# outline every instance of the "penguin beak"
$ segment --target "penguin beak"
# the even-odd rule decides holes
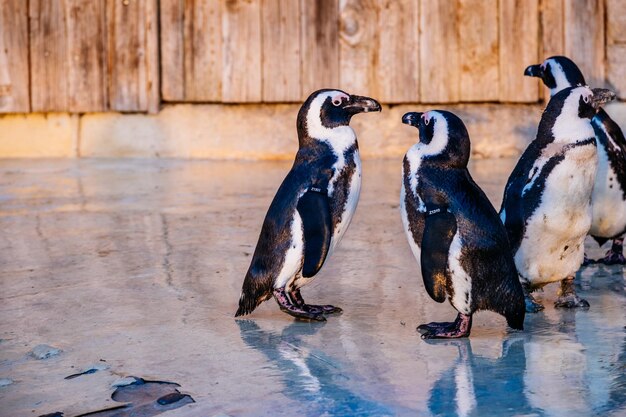
[[[350,99],[343,108],[353,114],[364,112],[369,112],[376,111],[381,112],[382,108],[379,102],[369,97],[354,95],[350,95]]]
[[[537,77],[541,78],[542,76],[542,69],[540,65],[530,65],[525,70],[523,75],[533,77]]]
[[[615,99],[617,95],[612,91],[607,89],[599,88],[592,88],[593,94],[590,105],[591,104],[593,108],[597,111],[602,105]]]
[[[419,112],[407,112],[409,113],[405,113],[402,117],[402,123],[415,127],[419,127],[419,122],[423,113]]]

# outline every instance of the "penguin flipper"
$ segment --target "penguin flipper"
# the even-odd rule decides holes
[[[451,277],[448,268],[448,259],[450,246],[457,230],[456,220],[453,214],[447,211],[447,208],[442,207],[431,209],[427,208],[424,230],[422,239],[420,260],[422,275],[425,287],[432,299],[440,303],[444,302],[446,298],[446,287]]]
[[[329,251],[332,233],[332,224],[330,211],[329,200],[325,190],[319,188],[311,187],[298,201],[297,209],[302,221],[304,233],[304,261],[302,271],[302,276],[306,278],[314,276],[321,268]]]

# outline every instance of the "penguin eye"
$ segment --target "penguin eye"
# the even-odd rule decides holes
[[[585,95],[584,97],[583,95],[583,101],[588,104],[590,100],[589,101],[589,96]]]
[[[343,103],[342,102],[341,98],[336,98],[332,100],[332,104],[335,106],[339,106]]]
[[[429,125],[430,121],[430,118],[426,118],[424,122],[425,122],[425,125]]]

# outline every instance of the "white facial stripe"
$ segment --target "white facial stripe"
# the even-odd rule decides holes
[[[327,98],[341,96],[346,94],[340,91],[329,91],[320,94],[311,102],[307,116],[307,128],[309,136],[312,138],[330,143],[335,149],[335,145],[344,149],[353,144],[356,137],[352,128],[348,126],[341,126],[333,128],[328,128],[323,125],[321,119],[321,108]]]
[[[341,105],[343,101],[347,101],[349,100],[349,96],[346,94],[342,92],[339,92],[339,93],[335,95],[332,97],[332,101],[333,105],[337,106]]]
[[[430,120],[429,124],[435,122],[434,130],[432,139],[428,144],[418,143],[420,152],[422,156],[431,156],[440,154],[445,148],[448,142],[448,123],[444,116],[439,113],[434,111],[431,111],[424,114],[423,116],[425,120]]]
[[[579,110],[579,103],[581,95],[593,95],[592,91],[587,87],[578,87],[571,91],[564,103],[560,114],[557,118],[552,129],[555,143],[574,143],[578,141],[590,138],[595,136],[590,120],[585,118],[580,118],[578,114]]]
[[[559,63],[552,59],[548,59],[542,64],[542,68],[546,69],[545,68],[548,63],[550,64],[550,69],[554,79],[556,83],[556,87],[550,89],[551,96],[555,95],[555,94],[564,89],[572,86],[568,80],[563,69]]]

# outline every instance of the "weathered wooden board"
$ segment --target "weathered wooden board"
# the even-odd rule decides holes
[[[457,102],[459,98],[459,80],[460,82],[457,13],[457,5],[455,1],[439,0],[420,1],[420,100],[426,103],[442,103]]]
[[[106,46],[106,7],[105,0],[67,0],[66,5],[69,65],[68,77],[69,83],[69,103],[68,110],[72,112],[86,112],[103,111],[108,110]]]
[[[620,100],[626,100],[626,44],[621,43],[608,46],[607,49],[607,86],[616,92]]]
[[[626,1],[622,0],[607,0],[606,5],[607,9],[606,13],[607,31],[607,44],[622,43],[626,43]]]
[[[185,4],[188,3],[183,0],[160,0],[159,8],[160,16],[160,55],[161,77],[161,94],[164,101],[183,101],[185,98],[185,91],[184,78],[185,72],[184,61],[185,57],[184,18]],[[221,80],[221,71],[219,77]],[[194,3],[190,1],[191,5]]]
[[[339,61],[339,0],[319,0],[315,1],[301,0],[301,85],[301,100],[306,99],[313,91],[323,88],[338,88],[340,80]]]
[[[620,100],[626,100],[626,1],[620,0],[607,0],[606,21],[607,63],[606,74],[608,86],[616,91]]]
[[[139,0],[135,1],[107,0],[108,37],[109,87],[109,105],[111,110],[128,112],[135,111],[149,111],[153,113],[158,112],[160,99],[159,90],[158,44],[157,36],[158,20],[157,0]]]
[[[23,0],[0,0],[0,113],[17,112],[26,112],[30,111],[29,94],[29,64],[28,3]]]
[[[262,69],[263,79],[262,94],[264,102],[295,102],[300,100],[301,94],[301,78],[300,9],[300,2],[296,0],[263,0],[262,7]]]
[[[222,101],[227,102],[261,102],[262,96],[261,73],[262,75],[261,46],[261,0],[227,0],[224,6],[222,18],[223,63],[222,74]]]
[[[551,56],[564,54],[564,0],[541,0],[540,5],[540,20],[541,39],[540,62]]]
[[[498,5],[497,0],[458,0],[458,19],[460,74],[459,97],[461,101],[471,102],[484,101],[498,101],[499,71],[498,34]]]
[[[29,27],[30,49],[31,106],[33,112],[68,111],[68,80],[69,58],[67,48],[67,9],[64,0],[29,0]]]
[[[383,0],[378,2],[380,7],[378,15],[377,30],[379,35],[378,52],[378,60],[372,64],[376,64],[376,81],[379,86],[377,98],[387,103],[398,103],[415,102],[419,100],[419,0]]]
[[[500,39],[499,56],[500,66],[499,89],[499,100],[505,102],[532,102],[538,100],[539,86],[539,81],[523,76],[524,69],[529,65],[539,62],[538,49],[539,27],[538,0],[499,0],[499,33]]]
[[[341,88],[351,94],[378,96],[380,91],[377,81],[377,64],[379,60],[378,29],[377,25],[378,19],[378,6],[376,0],[340,0],[340,84]]]
[[[605,85],[605,43],[604,0],[566,0],[564,6],[565,55],[572,59],[580,68],[588,84],[595,87],[599,87]]]

